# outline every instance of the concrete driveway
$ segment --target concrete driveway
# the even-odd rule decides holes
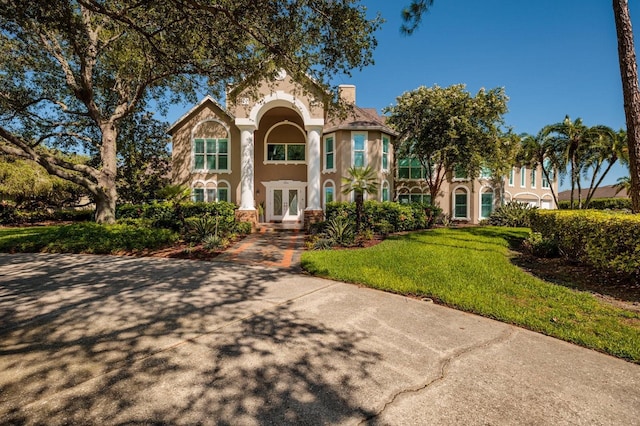
[[[0,254],[0,424],[399,424],[554,424],[640,425],[640,366],[505,324],[424,302],[345,284],[293,274],[277,269],[231,263],[75,255]]]

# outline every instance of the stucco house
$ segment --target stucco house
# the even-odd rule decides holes
[[[237,87],[228,93],[226,107],[207,96],[173,124],[168,131],[172,138],[172,178],[174,183],[190,186],[194,200],[209,202],[223,200],[235,203],[239,206],[237,213],[240,219],[254,222],[258,221],[257,206],[264,206],[264,220],[268,222],[289,222],[300,226],[322,220],[327,202],[351,200],[351,196],[341,194],[341,180],[351,166],[370,166],[376,171],[380,189],[377,195],[368,194],[369,199],[401,202],[426,201],[427,191],[421,178],[423,171],[414,161],[394,158],[393,143],[397,134],[385,124],[385,120],[376,110],[357,106],[355,85],[339,85],[340,96],[354,107],[344,118],[330,117],[325,108],[326,93],[305,89],[282,70],[274,81],[250,88]],[[436,202],[456,220],[476,223],[488,214],[499,202],[499,196],[484,177],[472,182],[461,176],[451,176],[443,186],[443,191]],[[523,169],[513,169],[504,198],[526,201],[544,208],[550,206],[541,174]]]

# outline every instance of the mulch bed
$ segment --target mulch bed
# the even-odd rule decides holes
[[[567,287],[590,292],[596,297],[614,306],[633,311],[640,312],[640,277],[633,275],[622,275],[610,273],[606,273],[584,265],[573,263],[563,258],[538,258],[518,250],[512,261],[516,265],[535,276],[549,282]]]

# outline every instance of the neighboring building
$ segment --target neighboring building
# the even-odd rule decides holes
[[[378,173],[379,194],[367,196],[382,201],[427,201],[428,191],[414,162],[401,159],[396,163],[393,153],[394,131],[385,125],[385,119],[374,110],[356,106],[356,86],[344,85],[339,87],[341,97],[354,107],[345,118],[328,117],[324,105],[326,94],[319,90],[309,93],[282,71],[274,82],[264,83],[252,90],[240,87],[231,91],[226,97],[231,100],[226,109],[208,95],[169,128],[173,143],[172,162],[173,183],[191,186],[194,200],[211,202],[222,200],[239,204],[238,215],[242,220],[257,221],[257,205],[264,206],[265,222],[312,223],[322,219],[326,203],[333,201],[349,201],[353,196],[341,194],[341,180],[351,166],[370,166]],[[482,177],[472,183],[463,177],[452,177],[443,185],[442,196],[435,201],[455,219],[476,223],[489,214],[502,198],[492,188],[490,179]],[[505,198],[533,203],[544,208],[552,208],[551,195],[544,190],[540,172],[531,177],[529,170],[526,179],[527,186],[513,191],[509,182],[505,184]],[[513,178],[520,184],[520,170],[515,170]],[[532,187],[530,177],[538,184]]]
[[[624,188],[618,192],[618,187],[614,185],[606,185],[608,186],[603,186],[596,189],[592,198],[592,199],[613,198],[629,198],[627,192]],[[570,201],[571,195],[571,190],[566,190],[558,193],[558,201]],[[582,200],[585,200],[589,192],[589,188],[581,190],[581,196]],[[578,192],[577,189],[574,193],[574,200],[578,200]]]

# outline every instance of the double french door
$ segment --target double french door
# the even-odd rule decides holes
[[[302,223],[303,219],[305,204],[304,196],[305,192],[305,187],[304,183],[292,183],[285,185],[267,185],[266,221],[271,222],[297,222]]]

